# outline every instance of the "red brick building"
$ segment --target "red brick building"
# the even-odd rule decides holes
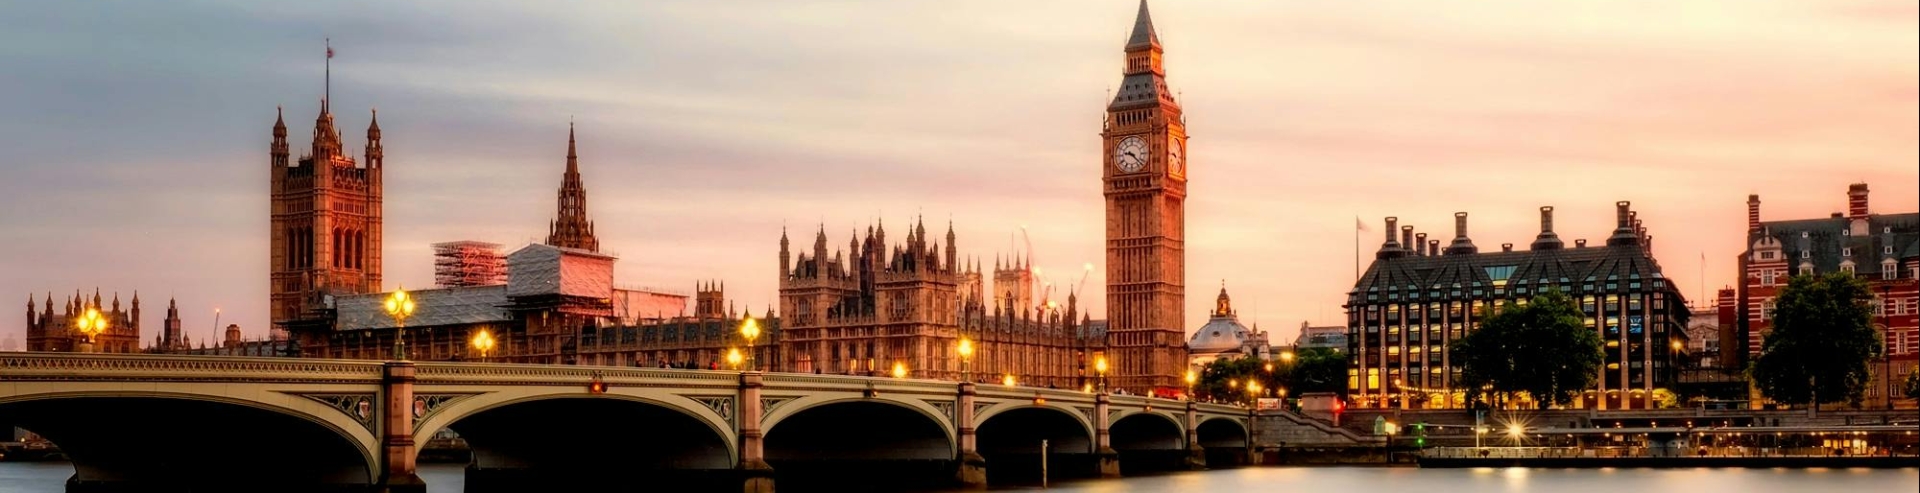
[[[1886,407],[1889,388],[1897,395],[1900,382],[1920,359],[1920,280],[1920,213],[1871,214],[1866,183],[1849,186],[1847,211],[1824,218],[1761,221],[1759,195],[1749,195],[1747,249],[1739,258],[1743,275],[1739,288],[1740,334],[1745,343],[1744,362],[1756,358],[1770,329],[1769,312],[1779,291],[1794,275],[1850,272],[1866,280],[1877,298],[1873,324],[1882,333],[1890,360],[1876,359],[1870,364],[1875,374],[1865,405],[1874,408]],[[1894,400],[1895,405],[1912,408],[1914,401]]]

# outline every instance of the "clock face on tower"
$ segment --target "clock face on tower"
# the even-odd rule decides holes
[[[1128,136],[1114,147],[1113,161],[1117,169],[1125,173],[1131,173],[1139,171],[1145,167],[1148,159],[1148,147],[1144,139],[1138,136]]]
[[[1176,176],[1184,176],[1184,145],[1178,138],[1170,138],[1168,145],[1170,173]]]

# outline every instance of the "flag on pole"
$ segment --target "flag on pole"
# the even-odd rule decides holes
[[[1356,229],[1360,231],[1366,232],[1370,232],[1370,228],[1356,215]]]

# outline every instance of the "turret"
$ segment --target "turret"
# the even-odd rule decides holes
[[[367,132],[367,145],[365,151],[366,168],[372,169],[381,167],[383,159],[383,150],[381,142],[381,132],[377,120],[377,110],[372,110],[372,115]]]
[[[272,141],[270,145],[270,164],[277,169],[283,169],[289,166],[289,147],[287,141],[287,128],[284,122],[283,109],[276,107],[276,120],[272,128]]]
[[[791,257],[789,247],[789,240],[786,229],[783,225],[781,236],[779,242],[779,264],[780,274],[778,279],[785,279],[792,274],[791,265]]]
[[[945,266],[949,271],[956,271],[960,270],[957,265],[957,243],[956,236],[951,220],[946,235]]]

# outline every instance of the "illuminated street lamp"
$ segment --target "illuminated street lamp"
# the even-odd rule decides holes
[[[740,368],[743,360],[741,352],[738,348],[729,348],[725,358],[729,365],[734,367],[736,370]]]
[[[88,308],[86,312],[75,320],[75,328],[81,332],[85,337],[77,352],[93,352],[95,337],[109,328],[109,321],[101,316],[96,308]]]
[[[1187,401],[1194,401],[1194,387],[1197,381],[1197,374],[1194,370],[1190,369],[1185,373],[1185,382],[1187,385]]]
[[[1249,381],[1247,385],[1247,390],[1250,397],[1250,400],[1259,398],[1260,396],[1261,387],[1257,382]]]
[[[907,369],[903,362],[897,362],[893,365],[892,374],[894,378],[905,378],[907,374]]]
[[[385,300],[384,309],[394,320],[396,324],[396,335],[394,340],[393,355],[394,359],[403,361],[408,359],[404,338],[405,321],[414,311],[416,307],[415,303],[404,290],[403,286],[394,292]]]
[[[957,343],[956,353],[960,356],[961,378],[962,381],[968,381],[969,379],[967,364],[974,350],[973,344],[970,339],[964,337]]]
[[[1283,351],[1280,356],[1283,362],[1291,363],[1294,359],[1295,355],[1293,351]]]
[[[1012,374],[1005,374],[1002,381],[1003,385],[1011,387],[1011,386],[1015,386],[1017,382],[1015,378]]]
[[[1099,378],[1099,391],[1103,393],[1107,391],[1106,374],[1108,370],[1108,364],[1104,355],[1096,357],[1095,368]]]
[[[496,344],[496,341],[487,329],[480,329],[471,337],[470,346],[474,349],[480,352],[482,361],[485,361]]]
[[[755,347],[755,342],[760,335],[761,331],[755,319],[753,319],[749,313],[743,316],[740,328],[740,334],[746,340],[746,344],[748,349],[746,359],[749,368],[753,367],[752,357]]]

